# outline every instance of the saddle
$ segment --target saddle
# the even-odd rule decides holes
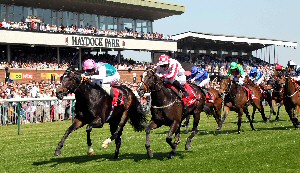
[[[186,90],[189,94],[190,95],[189,98],[183,97],[181,97],[182,100],[185,106],[189,106],[193,105],[196,101],[196,95],[194,90],[187,82],[184,86]],[[179,92],[177,88],[171,84],[166,84],[167,87],[170,88],[177,93],[178,96],[179,94]]]
[[[112,105],[115,106],[119,106],[124,104],[124,95],[120,93],[119,89],[116,89],[118,88],[112,86],[111,88],[113,91],[113,96]]]
[[[211,92],[210,93],[208,89],[206,89],[202,88],[202,89],[204,92],[205,93],[206,103],[214,103],[214,99],[215,99],[213,94]]]

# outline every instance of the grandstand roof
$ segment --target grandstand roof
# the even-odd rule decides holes
[[[185,12],[185,7],[181,5],[161,2],[152,0],[90,0],[38,0],[40,1],[32,0],[1,0],[1,4],[6,4],[13,5],[30,7],[56,10],[76,12],[83,13],[94,14],[108,16],[128,18],[135,19],[150,20],[152,21],[174,15],[179,15]]]
[[[182,44],[183,45],[191,49],[197,48],[210,49],[217,49],[238,50],[253,51],[272,45],[297,48],[297,42],[293,42],[280,40],[260,38],[247,37],[237,36],[223,35],[219,35],[206,33],[192,32],[190,31],[188,32],[177,34],[172,36],[172,39],[177,40],[178,44],[178,48],[180,48]]]

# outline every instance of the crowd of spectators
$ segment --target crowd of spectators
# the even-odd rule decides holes
[[[68,100],[58,101],[41,101],[21,102],[21,123],[33,123],[46,122],[59,121],[71,119],[72,114],[71,111],[71,104],[72,102]],[[16,98],[14,99],[23,98],[47,98],[56,97],[56,90],[60,83],[59,81],[45,81],[43,80],[39,82],[35,81],[30,81],[27,83],[21,83],[17,82],[8,83],[0,82],[0,91],[1,99],[9,99]],[[0,102],[0,125],[16,124],[17,120],[18,110],[16,102]],[[126,81],[120,81],[120,84],[128,86],[138,97],[137,91],[136,90],[139,84]],[[146,102],[145,98],[141,98],[142,105]],[[69,94],[70,97],[74,94]]]
[[[141,32],[133,31],[133,30],[129,28],[125,28],[125,30],[121,31],[114,30],[110,29],[104,30],[100,28],[97,28],[91,25],[87,24],[85,25],[87,26],[79,26],[75,25],[65,26],[61,24],[60,26],[54,25],[46,24],[41,21],[40,17],[36,16],[28,16],[25,20],[25,21],[16,22],[6,21],[6,19],[2,19],[4,20],[0,23],[0,28],[5,29],[14,30],[44,32],[61,33],[72,34],[76,34],[95,35],[102,36],[121,37],[125,37],[145,39],[151,39],[168,40],[172,39],[170,35],[165,35],[157,32],[153,33],[147,32],[149,33]]]

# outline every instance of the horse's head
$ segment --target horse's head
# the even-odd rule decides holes
[[[254,84],[250,77],[248,76],[247,75],[244,79],[244,84],[248,85],[253,86]]]
[[[219,88],[220,93],[226,93],[224,94],[228,93],[230,88],[229,87],[231,83],[232,82],[230,78],[226,78],[226,79],[221,80],[220,85],[220,90]]]
[[[157,76],[153,70],[154,69],[148,69],[150,70],[146,70],[141,77],[141,82],[137,90],[139,96],[143,96],[146,92],[149,92],[154,91],[159,89],[155,88],[160,85],[158,84],[162,84],[163,81]]]
[[[76,91],[80,84],[82,80],[82,77],[80,72],[74,71],[76,70],[72,68],[68,68],[61,78],[60,77],[61,85],[61,86],[57,88],[56,93],[57,98],[59,99],[63,99],[63,97],[67,95],[69,93],[73,93]]]

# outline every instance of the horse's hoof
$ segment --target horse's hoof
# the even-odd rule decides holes
[[[94,151],[90,152],[88,152],[88,156],[94,156]]]
[[[94,151],[92,147],[90,145],[88,148],[88,153],[87,151],[88,156],[93,156],[94,155]]]
[[[173,159],[174,157],[174,152],[172,152],[168,155],[168,159]]]
[[[186,130],[185,129],[184,134],[188,134],[189,132],[190,131]]]
[[[54,154],[54,156],[58,156],[61,155],[61,151],[60,150],[56,150]]]
[[[114,158],[114,159],[118,159],[119,158],[117,153],[116,155],[115,153]]]
[[[257,131],[254,127],[252,130],[253,131]]]
[[[242,131],[238,131],[237,134],[240,134],[241,132]]]
[[[217,129],[219,132],[222,128],[222,126],[218,126]]]
[[[190,144],[186,144],[185,146],[185,150],[190,150],[191,149],[191,145]]]
[[[153,158],[153,154],[152,150],[148,150],[147,153],[147,154],[149,158]]]
[[[102,144],[102,148],[106,148],[104,149],[108,148],[109,144],[112,142],[110,138],[106,139]]]

